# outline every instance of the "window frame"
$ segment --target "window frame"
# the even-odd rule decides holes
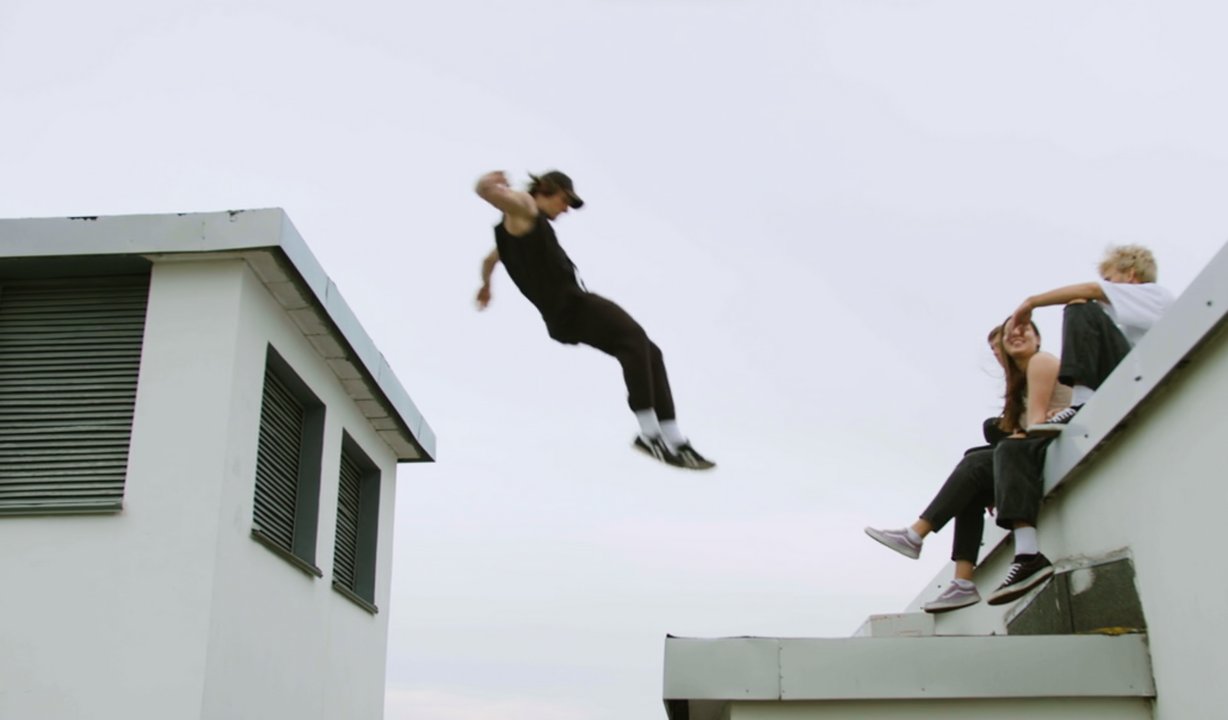
[[[256,470],[253,485],[252,537],[307,574],[316,577],[323,577],[323,572],[315,565],[318,531],[323,445],[326,414],[325,405],[270,343],[267,347],[258,429]],[[257,516],[257,507],[261,501],[261,461],[268,453],[261,454],[261,437],[266,426],[265,403],[269,398],[268,375],[275,377],[292,398],[300,404],[303,410],[302,425],[298,446],[298,462],[295,483],[295,497],[290,542],[288,547],[272,533],[261,528]]]
[[[341,447],[338,459],[338,498],[335,528],[332,587],[373,615],[379,611],[375,603],[376,582],[378,570],[379,514],[382,485],[382,471],[351,435],[343,429]],[[342,549],[340,542],[342,515],[342,470],[345,457],[360,470],[359,485],[360,489],[357,516],[356,540],[353,562],[354,570],[353,585],[347,585],[337,578],[338,556]]]

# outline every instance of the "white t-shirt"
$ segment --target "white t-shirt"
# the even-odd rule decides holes
[[[1108,301],[1100,303],[1106,313],[1122,333],[1132,347],[1148,332],[1175,300],[1173,294],[1165,288],[1152,283],[1135,284],[1098,281]]]

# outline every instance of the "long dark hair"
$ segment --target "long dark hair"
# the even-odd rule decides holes
[[[1014,359],[1007,353],[1005,343],[1006,331],[1005,327],[1010,318],[999,327],[997,341],[1006,375],[1006,384],[1003,413],[999,421],[999,428],[1005,432],[1014,433],[1022,430],[1019,421],[1026,408],[1027,374],[1018,367]],[[1040,331],[1034,322],[1029,322],[1038,340],[1038,351],[1041,338]]]

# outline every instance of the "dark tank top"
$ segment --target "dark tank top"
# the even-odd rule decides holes
[[[499,257],[509,276],[520,291],[540,311],[551,337],[562,342],[571,342],[572,319],[570,311],[576,300],[584,295],[585,291],[577,277],[576,267],[558,242],[552,226],[545,214],[539,212],[533,227],[526,235],[516,236],[509,233],[502,222],[495,227],[495,239]]]

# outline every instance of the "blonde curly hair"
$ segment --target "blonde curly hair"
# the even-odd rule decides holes
[[[1141,283],[1155,283],[1157,278],[1157,267],[1155,259],[1151,251],[1146,247],[1139,245],[1123,245],[1121,246],[1111,246],[1107,249],[1104,257],[1099,266],[1099,270],[1102,275],[1114,270],[1124,274],[1133,269],[1137,281]]]

